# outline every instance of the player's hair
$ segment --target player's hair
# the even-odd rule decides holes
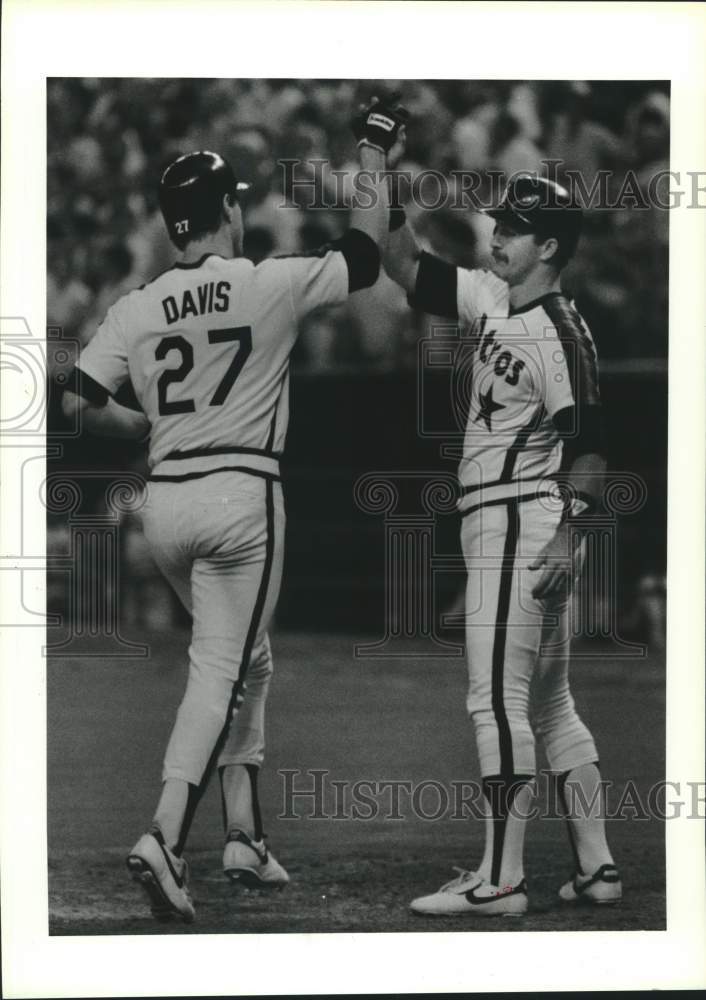
[[[555,232],[545,230],[533,233],[534,240],[537,245],[551,238],[556,239],[558,244],[557,248],[549,262],[557,271],[561,271],[575,254],[580,236],[578,232],[567,233]]]

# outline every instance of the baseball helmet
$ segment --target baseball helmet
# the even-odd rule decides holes
[[[228,195],[235,201],[240,192],[248,189],[249,185],[238,181],[231,166],[225,158],[216,153],[208,151],[198,151],[181,156],[169,165],[161,177],[159,188],[159,203],[170,237],[177,243],[184,243],[217,226],[224,195]]]
[[[520,233],[533,233],[545,238],[557,237],[567,258],[575,251],[582,230],[583,214],[581,208],[573,202],[567,190],[557,182],[528,173],[517,175],[510,180],[498,206],[485,212],[490,217],[504,222]]]

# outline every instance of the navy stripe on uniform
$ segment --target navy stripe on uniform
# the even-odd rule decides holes
[[[507,826],[515,798],[520,789],[533,779],[533,775],[523,774],[510,777],[499,775],[486,776],[482,780],[483,793],[491,810],[492,818],[492,851],[490,881],[495,885],[500,885],[500,879]]]
[[[166,475],[159,474],[150,476],[150,482],[181,482],[201,478],[218,473],[225,472],[241,472],[265,479],[269,482],[275,481],[280,482],[282,477],[274,473],[242,466],[223,466],[217,468],[178,475]]]
[[[500,775],[509,777],[514,771],[511,733],[504,703],[504,674],[507,628],[511,594],[514,577],[514,567],[520,527],[519,505],[516,499],[507,502],[507,522],[506,537],[501,568],[492,657],[492,682],[491,695],[492,707],[498,729],[500,757]]]
[[[555,328],[563,349],[567,365],[571,389],[575,405],[580,408],[591,406],[600,405],[596,351],[579,314],[563,295],[555,295],[547,299],[543,304],[544,310]]]
[[[539,428],[545,415],[544,405],[540,404],[528,423],[520,429],[512,445],[507,450],[499,482],[504,483],[512,481],[517,458],[520,453],[526,447],[532,433]]]
[[[265,558],[262,577],[255,604],[242,656],[237,686],[241,686],[245,678],[256,636],[259,629],[268,590],[274,554],[274,489],[272,481],[268,480],[266,484],[266,541]],[[234,689],[233,702],[238,691]]]
[[[266,446],[272,455],[279,458],[282,453],[276,453],[271,451],[274,441],[282,396],[284,388],[288,378],[288,368],[282,377],[274,409],[274,413],[271,423]]]
[[[461,496],[465,496],[494,487],[508,484],[508,480],[496,479],[485,482],[481,482],[468,486],[461,487]],[[542,481],[542,478],[550,478],[548,477],[540,477],[536,474],[530,477],[513,479],[509,480],[509,484],[520,484],[532,482],[536,483]]]
[[[279,459],[283,453],[272,451],[270,447],[263,449],[253,447],[237,446],[229,446],[217,447],[198,448],[183,450],[176,450],[169,453],[160,461],[180,460],[224,454],[234,454],[257,455],[270,458]]]
[[[193,269],[197,269],[202,266],[206,259],[211,256],[216,256],[221,257],[222,255],[209,252],[204,254],[197,260],[193,262],[189,262],[177,261],[139,287],[137,290],[141,291],[149,285],[153,283],[166,274],[175,269],[188,270]]]
[[[273,483],[269,477],[266,486],[266,544],[262,575],[248,629],[239,668],[238,679],[234,682],[223,726],[207,764],[199,786],[189,784],[187,805],[175,852],[178,856],[182,853],[197,806],[205,791],[218,759],[227,739],[238,695],[244,684],[254,645],[260,626],[270,581],[275,545],[274,516],[274,488]]]
[[[548,491],[536,491],[509,498],[505,497],[497,498],[476,504],[461,512],[460,516],[463,518],[474,512],[486,507],[495,506],[512,503],[516,504],[541,498],[556,498],[556,494]]]

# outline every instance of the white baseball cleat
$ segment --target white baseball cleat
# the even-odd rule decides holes
[[[436,893],[413,900],[409,907],[414,913],[426,915],[443,916],[469,915],[482,917],[501,916],[521,916],[526,912],[528,904],[527,887],[525,879],[515,886],[500,887],[492,885],[476,873],[454,868],[459,873],[458,877],[443,885]]]
[[[148,833],[141,837],[126,859],[127,867],[132,877],[144,890],[148,898],[153,916],[159,921],[168,921],[177,916],[187,923],[194,922],[195,912],[187,887],[188,866],[185,860],[176,856],[168,849],[159,835]]]
[[[622,886],[617,868],[612,864],[604,864],[592,875],[576,874],[573,879],[562,886],[559,891],[559,897],[565,902],[583,902],[595,905],[609,905],[617,903],[622,899]]]
[[[224,873],[228,879],[243,885],[249,889],[283,889],[290,879],[286,871],[277,861],[265,845],[264,840],[255,841],[242,831],[234,831],[229,834],[225,847],[223,861]]]

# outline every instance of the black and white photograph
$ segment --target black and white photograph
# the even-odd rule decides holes
[[[385,61],[383,39],[364,57],[375,7],[389,48],[423,46],[432,4],[251,4],[242,27],[272,23],[287,61],[222,58],[147,62],[44,59],[33,103],[40,162],[3,186],[3,205],[29,197],[42,240],[3,246],[3,745],[8,783],[3,782],[3,935],[20,933],[6,905],[36,907],[48,954],[65,954],[60,974],[7,965],[8,996],[154,995],[583,989],[704,985],[703,570],[703,239],[706,184],[705,131],[671,62],[639,60],[635,70],[581,57],[572,75],[565,59],[493,59],[516,11],[525,37],[531,4],[495,4],[465,66],[460,57]],[[150,967],[149,949],[162,956],[219,954],[225,978],[193,979]],[[317,60],[313,23],[349,39],[360,60]],[[477,4],[441,4],[437,17],[471,29]],[[669,30],[706,32],[696,5],[682,4]],[[124,17],[148,33],[170,5],[155,3]],[[206,21],[233,31],[240,4],[211,4]],[[552,38],[578,45],[576,16],[596,7],[577,3]],[[371,959],[342,976],[346,940]],[[22,840],[35,872],[24,888],[15,863]],[[100,970],[135,951],[131,980]],[[507,951],[536,963],[531,978],[501,959]],[[697,66],[691,95],[704,106],[703,68]],[[374,971],[408,955],[402,977]],[[40,737],[25,760],[28,714]],[[574,957],[545,971],[545,958],[567,949]],[[669,947],[684,955],[682,971],[665,963]],[[296,965],[305,958],[323,964],[311,977]],[[14,674],[27,656],[23,697]],[[652,5],[634,5],[637,29]],[[33,278],[16,282],[24,256]],[[90,29],[110,24],[83,12]]]

